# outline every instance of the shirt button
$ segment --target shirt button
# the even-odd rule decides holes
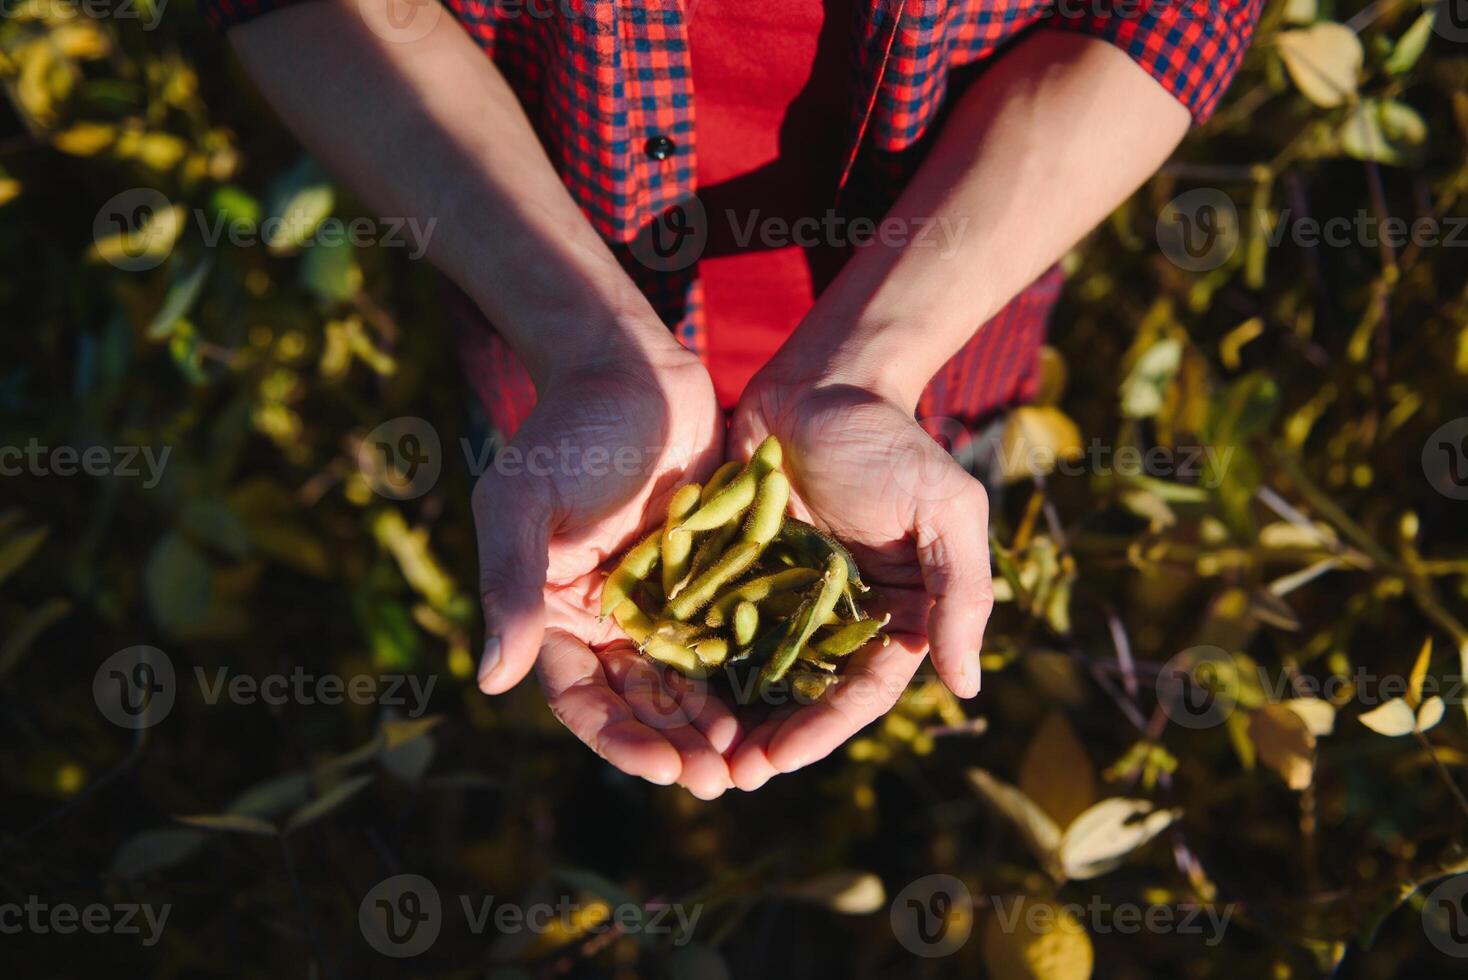
[[[661,161],[668,159],[676,149],[676,145],[672,139],[663,135],[657,135],[648,139],[644,147],[646,155],[654,160]]]

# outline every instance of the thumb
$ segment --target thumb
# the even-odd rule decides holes
[[[472,502],[479,556],[481,599],[486,629],[486,639],[478,673],[478,686],[487,694],[500,694],[517,684],[533,666],[542,642],[545,626],[544,590],[546,581],[550,527],[553,511],[551,492],[547,483],[524,474],[509,477],[492,470],[481,477],[473,490]]]

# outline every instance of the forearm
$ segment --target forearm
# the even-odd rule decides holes
[[[559,180],[520,105],[499,71],[450,16],[441,16],[430,34],[413,42],[386,41],[363,24],[355,0],[324,0],[282,10],[234,29],[229,37],[250,75],[298,138],[380,214],[416,220],[432,230],[426,243],[428,257],[475,300],[524,361],[538,387],[558,372],[596,364],[608,357],[631,356],[655,362],[678,347]]]
[[[1125,54],[1108,43],[1068,33],[1041,31],[1004,56],[962,96],[922,166],[886,216],[910,231],[905,245],[884,245],[879,238],[860,247],[769,367],[774,375],[790,383],[812,378],[876,389],[907,407],[914,407],[925,384],[979,327],[1070,248],[1161,165],[1189,127],[1189,113]]]

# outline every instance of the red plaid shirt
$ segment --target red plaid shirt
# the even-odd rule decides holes
[[[656,221],[694,200],[697,143],[686,25],[694,0],[443,0],[446,7],[496,63],[516,92],[568,189],[682,342],[697,353],[706,351],[697,264],[658,270],[637,258]],[[1083,32],[1118,45],[1201,121],[1209,116],[1238,67],[1264,0],[858,0],[852,25],[851,92],[843,175],[827,203],[845,217],[881,217],[916,167],[946,97],[971,81],[977,68],[1022,33],[1041,26]],[[919,411],[969,420],[1032,393],[1034,364],[1059,281],[1053,269],[1006,307],[932,380]],[[523,370],[492,331],[468,331],[460,336],[484,357],[473,378],[496,423],[510,432],[534,400]],[[206,17],[221,30],[297,0],[201,0]]]

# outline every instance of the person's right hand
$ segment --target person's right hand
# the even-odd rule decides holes
[[[519,682],[534,664],[550,709],[576,736],[618,769],[660,784],[679,783],[701,798],[714,798],[732,785],[725,759],[737,739],[737,723],[728,708],[699,681],[688,681],[643,659],[612,620],[598,621],[603,567],[665,519],[667,501],[679,484],[708,477],[722,459],[724,427],[708,373],[693,355],[678,348],[646,358],[621,359],[558,376],[544,385],[531,415],[475,486],[473,504],[478,540],[486,640],[478,684],[489,695],[504,692]]]

